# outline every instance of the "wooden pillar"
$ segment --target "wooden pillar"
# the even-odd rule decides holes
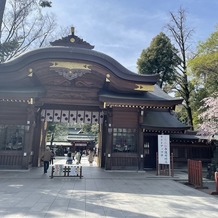
[[[44,148],[42,149],[41,147],[42,143],[42,134],[45,134],[45,127],[46,123],[41,121],[40,111],[36,115],[36,126],[34,130],[33,141],[33,166],[36,167],[40,166],[40,157],[42,150],[44,150]]]
[[[102,145],[103,141],[102,143],[103,131],[103,124],[100,123],[99,125],[98,138],[98,153],[96,154],[97,156],[97,165],[98,167],[102,167],[102,151],[103,153],[102,149]]]
[[[33,136],[35,125],[34,108],[35,107],[31,104],[27,106],[27,112],[26,110],[27,116],[25,131],[25,142],[23,151],[23,155],[22,168],[27,169],[32,166],[32,162],[33,152],[32,153]]]
[[[144,139],[143,134],[143,130],[141,129],[139,129],[138,136],[139,136],[138,139],[139,137],[138,142],[139,142],[138,145],[138,149],[139,165],[139,170],[143,170],[144,168],[144,150],[143,145],[144,141],[143,137]]]
[[[139,161],[138,165],[139,169],[137,170],[143,170],[144,168],[144,136],[143,129],[140,128],[140,124],[143,123],[144,113],[144,109],[141,109],[138,114],[139,114],[138,119],[138,163]]]
[[[111,170],[112,168],[111,169],[112,163],[112,143],[113,131],[112,114],[113,112],[110,110],[108,110],[107,113],[107,122],[105,123],[106,127],[105,130],[106,130],[105,134],[106,136],[106,140],[105,157],[105,169],[107,170]]]

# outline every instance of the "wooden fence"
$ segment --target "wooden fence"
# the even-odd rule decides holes
[[[218,193],[218,172],[215,172],[215,177],[216,189],[216,193]]]
[[[218,172],[216,172],[214,173],[215,181],[216,190],[211,192],[211,195],[218,195]]]
[[[15,152],[11,152],[5,153],[7,152],[2,152],[0,155],[0,168],[21,168],[22,166],[23,157],[23,153],[21,152],[17,153]]]
[[[202,162],[200,161],[194,160],[190,160],[189,158],[188,163],[188,180],[189,184],[191,184],[195,186],[197,188],[203,188],[203,183],[202,166]]]

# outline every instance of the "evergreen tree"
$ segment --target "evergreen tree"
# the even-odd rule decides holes
[[[162,32],[154,38],[153,39],[149,47],[148,48],[143,50],[137,62],[138,70],[140,74],[159,74],[159,80],[158,85],[162,88],[164,89],[164,86],[168,84],[172,85],[175,80],[176,76],[176,68],[180,63],[180,59],[177,54],[178,52],[175,48],[171,43],[170,39],[163,33]]]

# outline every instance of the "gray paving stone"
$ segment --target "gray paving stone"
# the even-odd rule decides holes
[[[82,159],[84,176],[82,179],[76,178],[56,178],[50,179],[49,174],[43,175],[43,168],[36,168],[26,171],[0,171],[0,218],[39,218],[43,217],[50,218],[93,217],[116,217],[123,218],[132,217],[143,218],[147,217],[152,218],[200,218],[198,217],[210,218],[217,217],[218,205],[218,197],[207,194],[203,191],[192,188],[174,180],[182,181],[187,179],[187,173],[180,171],[175,172],[175,177],[156,176],[156,172],[138,172],[108,171],[95,167],[90,167],[86,159]],[[61,159],[55,160],[58,162],[66,161]]]

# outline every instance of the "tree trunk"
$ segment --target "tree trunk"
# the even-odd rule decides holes
[[[178,16],[173,14],[171,11],[170,13],[172,20],[167,26],[169,31],[170,31],[177,45],[180,52],[180,57],[182,62],[181,64],[180,71],[178,74],[177,79],[177,83],[180,87],[179,93],[180,93],[184,100],[186,105],[185,107],[187,112],[188,121],[191,128],[193,131],[193,123],[192,110],[190,104],[190,97],[191,91],[189,87],[189,83],[187,73],[187,66],[186,53],[189,47],[187,40],[190,39],[192,31],[194,30],[190,30],[186,27],[185,22],[186,18],[184,9],[180,8],[178,12]]]

